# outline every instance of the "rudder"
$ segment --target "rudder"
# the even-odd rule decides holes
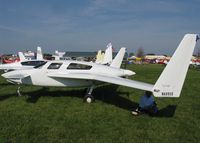
[[[199,38],[198,35],[194,34],[186,34],[179,45],[177,49],[170,60],[166,67],[162,73],[154,86],[152,91],[155,97],[179,97],[182,89],[183,85],[188,69],[190,62],[196,43]]]

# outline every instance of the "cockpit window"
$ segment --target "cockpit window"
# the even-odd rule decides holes
[[[48,67],[47,69],[59,69],[61,67],[62,63],[51,63]]]
[[[44,61],[24,61],[26,62],[21,62],[21,65],[26,66],[37,66],[42,64],[46,62]]]
[[[83,64],[74,63],[70,63],[68,67],[67,68],[67,69],[74,70],[89,70],[93,67],[92,66]]]
[[[46,64],[48,62],[46,61],[34,67],[35,68],[40,68]]]

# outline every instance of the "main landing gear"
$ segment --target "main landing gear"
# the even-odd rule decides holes
[[[95,99],[94,98],[92,95],[92,92],[94,88],[94,86],[91,86],[91,87],[87,89],[86,95],[84,97],[84,102],[90,103],[94,102]]]

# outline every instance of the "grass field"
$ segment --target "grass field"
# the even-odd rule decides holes
[[[32,86],[23,86],[21,90],[23,95],[22,97],[17,97],[16,94],[17,86],[7,83],[1,76],[0,81],[0,143],[11,143],[26,143],[30,142],[35,143],[41,143],[39,142],[49,143],[53,142],[57,143],[64,142],[68,143],[72,142],[101,143],[107,143],[111,142],[115,143],[122,142],[126,143],[149,142],[175,143],[176,142],[192,142],[196,143],[200,141],[200,71],[192,69],[188,73],[180,98],[173,99],[167,98],[156,98],[157,103],[160,110],[157,117],[152,117],[145,115],[135,117],[130,114],[130,109],[135,108],[140,97],[144,92],[142,91],[120,86],[112,85],[105,85],[95,89],[93,93],[96,99],[95,103],[91,104],[87,104],[82,102],[83,93],[84,89],[49,88],[36,87]],[[155,82],[164,67],[160,65],[132,65],[127,67],[137,73],[132,79],[153,83]],[[177,72],[175,68],[173,72]]]

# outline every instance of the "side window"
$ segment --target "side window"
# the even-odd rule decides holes
[[[28,62],[21,62],[21,65],[28,66],[26,65],[30,65],[30,63]]]
[[[68,67],[67,68],[67,69],[74,70],[89,70],[93,67],[92,66],[83,64],[71,63],[70,63]]]
[[[37,66],[45,62],[46,61],[27,61],[25,62],[21,62],[21,65],[26,66]]]
[[[43,61],[45,62],[42,62],[34,67],[35,68],[40,68],[44,66],[47,62],[48,61]]]
[[[28,61],[24,62],[21,62],[21,65],[26,66],[35,66],[35,61]]]
[[[47,69],[59,69],[61,67],[62,63],[51,63],[48,67]]]

